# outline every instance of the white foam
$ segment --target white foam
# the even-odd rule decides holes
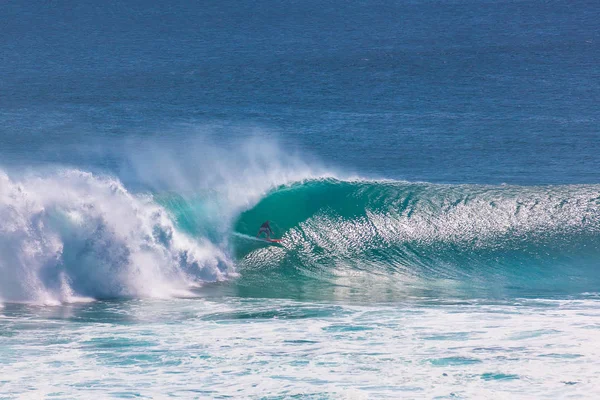
[[[167,297],[188,294],[187,288],[193,283],[224,279],[233,267],[225,253],[206,239],[189,237],[178,231],[164,209],[153,202],[151,197],[132,195],[116,178],[99,176],[75,169],[67,169],[55,172],[33,174],[15,179],[0,170],[0,218],[3,222],[0,226],[0,296],[4,301],[21,301],[48,304],[83,301],[100,297]]]
[[[69,320],[78,309],[46,311],[51,315],[38,315],[17,320],[19,326],[33,325],[37,329],[21,329],[7,325],[10,331],[20,333],[9,338],[4,350],[0,373],[5,382],[0,388],[0,395],[48,397],[53,392],[63,397],[87,398],[92,389],[98,398],[128,393],[132,396],[160,398],[167,396],[233,397],[237,398],[307,396],[329,398],[451,398],[598,398],[597,372],[600,365],[600,349],[597,343],[599,310],[597,300],[521,301],[498,304],[404,304],[360,306],[333,304],[299,303],[280,299],[244,301],[228,297],[218,303],[199,300],[182,300],[125,302],[98,309],[100,316],[117,315],[134,323],[108,325],[91,322],[73,324]],[[94,314],[87,310],[82,317]]]

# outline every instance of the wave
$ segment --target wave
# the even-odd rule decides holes
[[[103,298],[188,296],[195,287],[236,277],[231,284],[240,296],[313,296],[317,293],[372,295],[377,298],[383,292],[422,294],[433,296],[461,293],[471,296],[509,293],[522,295],[569,294],[597,291],[600,280],[600,185],[539,186],[535,187],[430,184],[393,181],[354,179],[345,180],[308,174],[277,173],[261,178],[255,170],[250,175],[255,185],[246,190],[240,181],[221,190],[201,190],[195,193],[171,191],[129,191],[119,179],[70,168],[16,178],[0,171],[0,272],[0,301],[50,304]],[[284,240],[279,247],[252,239],[261,223],[270,219],[276,235]]]
[[[314,172],[318,163],[308,163],[286,152],[271,139],[254,135],[244,140],[226,139],[208,129],[199,128],[198,132],[179,141],[166,141],[155,138],[98,141],[91,155],[86,147],[68,149],[78,153],[77,159],[89,157],[102,160],[99,174],[75,167],[14,165],[10,171],[0,169],[0,272],[0,301],[51,304],[95,299],[161,297],[197,295],[194,289],[209,282],[223,281],[236,276],[236,261],[232,255],[230,241],[231,226],[241,210],[249,208],[273,187],[308,177],[328,175]]]
[[[370,285],[376,280],[389,282],[396,287],[410,285],[435,292],[440,290],[440,285],[482,292],[503,294],[508,289],[520,290],[520,294],[547,292],[565,293],[596,291],[600,278],[598,263],[600,252],[600,185],[582,185],[522,187],[518,186],[447,185],[390,181],[319,179],[282,186],[273,190],[257,204],[240,215],[235,224],[235,231],[246,234],[254,234],[257,227],[266,219],[271,220],[277,234],[282,235],[285,250],[269,247],[249,250],[243,245],[238,246],[236,257],[242,271],[258,271],[258,275],[277,273],[292,275],[297,279],[309,278],[352,287]]]

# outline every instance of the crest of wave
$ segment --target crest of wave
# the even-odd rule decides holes
[[[17,180],[0,170],[0,275],[0,300],[49,304],[95,298],[128,297],[165,297],[186,295],[190,286],[226,278],[231,272],[231,263],[223,252],[205,239],[188,237],[177,230],[165,210],[152,201],[152,197],[133,195],[115,178],[99,176],[79,170],[64,170],[57,172],[32,175]]]

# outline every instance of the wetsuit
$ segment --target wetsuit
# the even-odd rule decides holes
[[[258,237],[263,233],[265,233],[268,240],[273,233],[273,232],[270,226],[269,221],[267,221],[263,223],[259,229],[257,236]]]

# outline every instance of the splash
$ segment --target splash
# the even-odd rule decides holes
[[[0,216],[4,222],[0,229],[0,273],[5,277],[0,284],[0,299],[4,301],[20,301],[50,304],[103,298],[188,296],[192,288],[207,282],[224,280],[236,275],[235,259],[231,255],[230,237],[232,225],[241,211],[251,208],[276,186],[330,175],[319,168],[318,163],[306,162],[299,156],[283,151],[276,141],[253,137],[244,140],[218,144],[205,133],[183,143],[128,139],[118,145],[105,146],[100,142],[94,154],[110,160],[120,160],[114,174],[94,173],[76,168],[43,167],[24,175],[0,171]]]
[[[14,180],[4,172],[0,173],[0,246],[0,298],[4,301],[20,301],[50,304],[94,298],[127,297],[163,297],[187,295],[189,287],[207,281],[225,279],[233,270],[232,263],[223,251],[202,237],[192,238],[178,231],[165,210],[154,202],[151,196],[131,194],[115,177],[105,177],[74,169],[33,175]]]

